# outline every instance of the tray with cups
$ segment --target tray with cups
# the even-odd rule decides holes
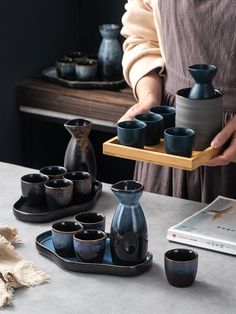
[[[150,268],[152,264],[152,254],[148,253],[143,263],[127,266],[113,264],[110,247],[110,234],[105,232],[105,217],[102,213],[90,212],[84,212],[76,215],[73,221],[57,221],[52,225],[51,230],[47,230],[36,237],[36,247],[39,253],[49,258],[59,266],[67,270],[78,272],[103,274],[121,276],[134,276],[144,272]]]
[[[145,162],[187,170],[193,170],[202,165],[215,156],[219,154],[220,148],[213,148],[209,146],[202,150],[194,150],[195,132],[193,129],[181,127],[175,127],[175,108],[168,106],[158,106],[151,108],[149,112],[137,115],[132,121],[122,121],[117,124],[117,136],[103,143],[103,153],[107,155]]]
[[[98,58],[95,54],[93,55],[85,54],[79,51],[74,51],[62,57],[57,59],[55,66],[46,69],[42,71],[42,77],[48,81],[69,87],[77,89],[99,89],[116,90],[121,89],[126,87],[127,85],[123,77],[120,76],[111,81],[112,80],[106,80],[100,75]]]
[[[67,171],[67,169],[61,166],[48,166],[40,169],[39,173],[33,173],[27,174],[21,177],[21,187],[22,195],[13,206],[13,212],[16,218],[22,221],[40,223],[47,222],[76,214],[76,213],[91,210],[101,193],[102,189],[102,184],[97,180],[93,181],[92,177],[88,172],[82,171]]]

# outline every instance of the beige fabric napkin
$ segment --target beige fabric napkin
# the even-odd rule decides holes
[[[14,289],[24,286],[28,287],[37,285],[42,283],[48,281],[48,277],[45,273],[41,271],[35,266],[33,262],[24,259],[15,248],[12,244],[20,242],[16,229],[4,226],[0,226],[0,307],[1,309],[4,305],[11,304],[12,300],[13,294]]]

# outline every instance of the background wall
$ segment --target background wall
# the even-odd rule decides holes
[[[1,119],[0,128],[0,161],[4,161],[16,163],[20,163],[20,122],[18,110],[15,105],[14,92],[16,82],[29,78],[40,73],[42,69],[52,65],[57,57],[69,51],[79,49],[92,52],[97,51],[101,39],[98,30],[98,25],[105,23],[120,23],[120,18],[123,13],[125,0],[59,0],[55,1],[39,0],[28,0],[14,1],[11,0],[7,1],[2,1],[0,13],[0,36],[1,40],[0,59],[0,115]]]

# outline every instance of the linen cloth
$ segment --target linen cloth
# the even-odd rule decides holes
[[[25,259],[16,249],[14,245],[21,242],[18,236],[17,229],[4,226],[0,226],[0,308],[1,308],[12,303],[13,293],[15,289],[22,287],[28,287],[37,285],[48,281],[48,277],[45,273],[38,269],[34,263],[30,261]]]

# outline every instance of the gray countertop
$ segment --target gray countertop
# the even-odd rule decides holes
[[[191,201],[158,195],[144,192],[140,202],[145,214],[148,225],[149,249],[153,254],[153,265],[149,271],[136,277],[125,277],[80,273],[67,271],[57,266],[54,262],[39,254],[35,247],[35,239],[38,234],[50,229],[52,223],[37,224],[21,222],[14,217],[12,209],[13,204],[19,199],[21,193],[20,186],[20,177],[25,174],[32,173],[31,169],[8,164],[0,163],[1,185],[0,207],[1,211],[1,223],[17,228],[23,243],[17,248],[24,257],[33,261],[42,270],[50,274],[50,281],[45,284],[31,288],[16,289],[14,293],[13,305],[5,308],[4,312],[18,313],[63,314],[83,313],[120,314],[125,313],[129,314],[162,313],[188,314],[221,313],[236,313],[236,257],[197,248],[192,248],[199,253],[199,266],[196,280],[193,286],[186,288],[176,288],[169,285],[165,277],[163,261],[164,252],[171,248],[184,247],[184,245],[169,242],[166,238],[167,229],[178,222],[204,207],[204,204]],[[109,232],[111,219],[118,203],[108,184],[103,184],[103,191],[93,210],[106,214],[106,231]]]

